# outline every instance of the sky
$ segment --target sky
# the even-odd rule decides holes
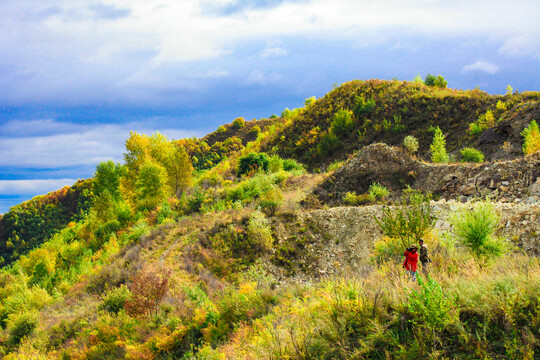
[[[214,0],[89,0],[0,0],[0,213],[21,202],[92,176],[98,163],[107,160],[122,162],[124,143],[131,131],[148,134],[159,131],[170,139],[201,137],[239,116],[258,119],[281,113],[282,109],[302,106],[305,99],[312,96],[321,97],[335,85],[352,80],[373,78],[411,80],[418,74],[443,75],[451,88],[469,89],[477,87],[489,93],[505,93],[507,84],[520,91],[540,91],[540,1],[458,0],[447,1],[429,0]]]

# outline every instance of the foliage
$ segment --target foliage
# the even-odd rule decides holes
[[[355,105],[353,111],[354,115],[358,116],[358,117],[372,112],[375,106],[375,102],[373,98],[367,100],[362,96],[355,95]]]
[[[261,129],[260,126],[256,125],[252,127],[249,132],[250,134],[254,134],[256,135],[260,133],[261,133]]]
[[[475,149],[471,147],[467,147],[460,150],[461,158],[461,162],[471,162],[480,163],[484,161],[484,154],[479,150]]]
[[[458,320],[454,315],[455,305],[454,301],[446,294],[442,291],[441,287],[429,274],[424,281],[421,276],[417,277],[420,290],[411,289],[408,299],[408,309],[412,316],[411,322],[419,331],[425,331],[427,337],[433,344],[437,335],[442,333],[449,324]]]
[[[232,124],[232,128],[238,130],[244,127],[245,125],[245,121],[243,117],[239,117],[234,120],[233,120]]]
[[[338,148],[339,144],[339,140],[337,136],[334,132],[330,131],[329,131],[322,134],[319,142],[317,146],[317,150],[318,154],[323,155],[328,155],[332,153]]]
[[[46,195],[37,196],[12,208],[0,218],[0,261],[5,265],[9,264],[24,254],[40,245],[71,222],[76,221],[85,216],[92,204],[93,197],[91,191],[93,180],[80,180],[70,187],[65,187],[56,191],[51,192]]]
[[[334,171],[340,168],[344,165],[345,162],[343,161],[336,160],[329,165],[328,166],[326,170],[329,172],[332,171]]]
[[[112,313],[116,314],[125,308],[123,307],[127,301],[131,300],[131,293],[129,289],[125,285],[121,285],[120,287],[112,289],[106,292],[102,297],[102,302],[99,306],[99,309]]]
[[[262,251],[268,251],[272,249],[273,241],[272,232],[269,221],[262,212],[258,211],[254,211],[251,215],[248,225],[247,232],[248,237],[249,241]]]
[[[375,198],[370,194],[362,194],[358,195],[354,192],[348,192],[343,196],[342,200],[343,200],[345,204],[352,205],[361,205],[366,204],[370,202],[375,201]]]
[[[155,162],[150,161],[143,164],[140,169],[138,177],[135,184],[135,191],[137,195],[137,204],[142,209],[152,209],[165,200],[172,191],[168,188],[167,179],[167,174],[164,167]]]
[[[540,133],[539,128],[537,122],[533,119],[529,124],[529,125],[522,130],[521,134],[524,139],[523,147],[523,151],[526,155],[534,153],[540,150]]]
[[[410,154],[414,154],[415,153],[418,151],[419,147],[418,139],[411,135],[407,135],[409,136],[406,136],[403,142],[404,145],[407,150]]]
[[[270,190],[261,195],[258,203],[258,207],[260,207],[262,211],[269,215],[273,215],[284,200],[284,197],[282,192],[277,186],[273,186]]]
[[[428,86],[433,86],[441,88],[446,88],[448,83],[441,75],[435,76],[428,73],[425,78],[424,80],[424,84]]]
[[[131,295],[131,299],[125,299],[125,306],[126,311],[130,316],[137,317],[145,317],[157,314],[158,308],[161,302],[169,290],[169,281],[171,272],[166,270],[157,271],[143,268],[136,275],[132,276],[129,288]]]
[[[122,165],[109,160],[109,161],[98,164],[94,175],[93,190],[95,195],[99,196],[107,191],[114,200],[118,200],[121,196],[120,191],[120,179],[124,172]]]
[[[226,130],[225,126],[222,125],[218,127],[216,131],[218,133],[222,133],[226,132],[227,128]]]
[[[331,130],[336,136],[340,137],[344,137],[348,135],[351,131],[354,125],[353,120],[353,113],[349,110],[341,109],[334,114],[331,124]]]
[[[496,120],[492,112],[489,108],[484,114],[480,115],[476,121],[476,122],[470,124],[469,128],[469,132],[474,135],[482,132],[485,130],[494,126],[496,122]]]
[[[264,172],[268,171],[269,163],[269,157],[264,153],[256,153],[252,152],[244,156],[239,159],[239,168],[237,173],[239,176],[250,173],[255,173],[259,171],[264,171]]]
[[[430,197],[419,192],[410,190],[403,195],[401,205],[393,208],[385,207],[381,218],[375,218],[384,235],[393,238],[400,239],[404,248],[421,238],[432,229],[436,220],[435,216],[433,215],[430,203]]]
[[[9,340],[8,340],[11,345],[18,345],[24,337],[30,336],[34,331],[37,327],[38,321],[36,314],[30,312],[28,313],[24,313],[16,317],[13,323],[9,330]]]
[[[504,245],[500,239],[495,236],[495,231],[499,228],[500,216],[495,209],[494,204],[487,202],[480,202],[475,204],[472,208],[466,211],[462,211],[454,217],[453,222],[454,233],[461,243],[468,248],[476,259],[481,260],[487,260],[493,257],[500,256],[504,250]]]
[[[434,163],[448,163],[449,159],[445,146],[446,142],[445,137],[442,132],[438,125],[436,129],[434,135],[433,142],[430,147],[431,154],[431,158]]]
[[[371,197],[375,200],[381,200],[385,198],[390,194],[389,190],[385,187],[378,183],[372,183],[370,186],[368,191]]]

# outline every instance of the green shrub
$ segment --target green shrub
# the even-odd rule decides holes
[[[374,200],[381,200],[387,197],[390,193],[388,189],[378,183],[374,183],[370,185],[369,189],[369,193]]]
[[[249,131],[250,134],[257,134],[261,133],[261,129],[260,126],[256,125],[252,127]]]
[[[33,333],[36,328],[38,324],[38,320],[36,314],[29,312],[31,313],[24,313],[20,315],[14,320],[12,325],[9,330],[9,338],[8,340],[10,344],[15,346],[19,344],[23,338],[29,336]]]
[[[540,133],[539,128],[537,122],[533,119],[526,128],[524,128],[521,134],[524,138],[523,149],[524,154],[528,155],[540,150]]]
[[[493,257],[500,256],[504,250],[504,245],[502,241],[495,236],[495,231],[499,228],[500,216],[495,209],[494,204],[487,202],[481,202],[475,204],[472,209],[461,211],[452,219],[454,233],[460,242],[469,249],[477,260],[487,260]]]
[[[106,292],[102,297],[102,303],[97,307],[101,310],[116,314],[120,312],[124,307],[126,301],[131,299],[131,293],[129,289],[125,285],[121,285],[120,287],[112,289]]]
[[[457,316],[453,315],[458,313],[452,311],[456,306],[455,302],[443,292],[440,285],[428,275],[425,281],[418,275],[419,290],[412,289],[408,298],[408,309],[412,317],[410,321],[416,329],[423,330],[426,337],[430,340],[432,344],[436,341],[436,336],[444,331],[447,325],[458,321]]]
[[[270,225],[270,223],[263,213],[259,211],[254,211],[251,215],[248,224],[247,231],[247,235],[250,242],[257,248],[262,251],[268,251],[272,249],[273,245],[272,231]]]
[[[252,152],[247,155],[240,158],[239,163],[238,175],[240,176],[248,173],[261,171],[268,171],[269,164],[270,160],[268,156],[264,153],[256,153]]]
[[[334,171],[342,167],[345,162],[342,160],[335,160],[329,165],[328,166],[326,170],[329,172],[332,171]]]
[[[375,106],[375,102],[372,98],[366,101],[363,96],[360,96],[356,95],[355,98],[355,106],[353,110],[354,115],[359,116],[370,113],[373,109]]]
[[[304,172],[305,170],[304,166],[300,163],[293,159],[284,159],[283,162],[283,170],[290,172],[293,171],[300,172]]]
[[[232,123],[232,127],[237,130],[238,130],[244,127],[245,125],[245,121],[243,117],[237,117]]]
[[[369,203],[375,200],[373,196],[370,194],[362,194],[358,195],[354,192],[348,192],[343,196],[342,200],[343,200],[345,204],[352,205],[361,205]]]
[[[351,131],[354,125],[352,117],[353,117],[353,113],[349,110],[341,109],[334,114],[331,125],[331,130],[336,136],[343,137],[347,136]]]
[[[273,215],[276,211],[280,204],[283,203],[284,198],[283,194],[280,189],[276,185],[274,187],[261,196],[258,205],[265,213],[269,215]]]
[[[404,248],[421,238],[433,228],[436,218],[433,214],[430,202],[430,196],[417,191],[410,190],[405,192],[403,196],[401,205],[393,208],[385,207],[381,218],[374,218],[385,236],[401,240]]]
[[[222,133],[226,132],[226,127],[222,125],[218,127],[216,131],[218,133]]]
[[[461,162],[471,162],[480,163],[484,161],[484,154],[479,150],[469,147],[467,147],[460,150],[461,158]]]
[[[438,126],[436,128],[432,145],[430,146],[431,154],[431,158],[434,163],[448,163],[449,159],[445,146],[446,142],[445,137],[442,132]]]
[[[417,139],[414,136],[410,135],[406,137],[405,138],[403,142],[403,143],[405,147],[410,154],[413,154],[417,152],[419,148],[419,144]]]
[[[334,152],[338,147],[340,142],[339,141],[338,137],[331,131],[322,134],[319,142],[317,146],[317,151],[319,155],[324,156],[328,155]]]

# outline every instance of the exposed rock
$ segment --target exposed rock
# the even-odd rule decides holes
[[[321,201],[336,205],[342,203],[341,199],[346,192],[354,191],[358,194],[365,193],[373,182],[378,182],[394,192],[395,199],[399,196],[399,190],[407,186],[424,191],[428,191],[441,198],[458,200],[464,202],[471,198],[489,198],[495,201],[510,201],[517,198],[540,197],[540,153],[513,160],[482,164],[463,163],[453,164],[440,164],[424,163],[414,159],[402,149],[381,144],[373,144],[364,148],[353,158],[337,171],[317,189],[316,193]]]

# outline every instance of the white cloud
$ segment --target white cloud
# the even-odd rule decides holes
[[[60,189],[65,186],[72,186],[78,179],[35,179],[33,180],[0,180],[0,194],[5,195],[28,195],[45,194],[52,191]]]
[[[280,47],[275,46],[273,47],[269,47],[264,50],[261,56],[265,58],[268,57],[277,57],[287,55],[288,51]]]
[[[499,53],[511,57],[518,57],[532,55],[540,59],[540,41],[537,36],[533,38],[524,36],[516,36],[506,41],[504,45],[499,49]]]
[[[476,61],[475,63],[467,65],[462,68],[462,72],[484,72],[488,74],[494,74],[498,72],[499,70],[499,66],[495,64],[485,61],[479,60],[481,61]]]
[[[208,0],[165,1],[161,0],[112,0],[84,4],[75,0],[33,0],[19,1],[8,0],[0,2],[0,96],[2,105],[17,105],[29,103],[73,105],[118,102],[141,105],[164,103],[162,93],[186,94],[203,89],[206,83],[193,75],[212,73],[219,57],[220,72],[229,73],[228,77],[243,76],[243,69],[256,57],[238,58],[238,54],[245,49],[245,44],[268,43],[268,47],[257,55],[269,58],[287,55],[293,50],[278,46],[282,42],[322,39],[327,43],[334,41],[359,50],[374,44],[408,42],[403,38],[434,41],[451,38],[471,38],[503,42],[513,36],[501,49],[502,53],[538,56],[539,52],[531,52],[521,45],[519,38],[536,39],[540,37],[537,15],[540,11],[540,2],[526,1],[489,1],[485,0],[452,2],[428,0],[382,0],[378,1],[350,0],[273,1],[271,6],[243,6],[242,11],[222,14],[204,12]],[[231,0],[220,0],[221,6],[239,4]],[[267,85],[268,81],[254,80]],[[272,70],[260,69],[266,74]]]
[[[146,134],[150,134],[156,131],[155,127],[144,123],[133,123],[118,125],[107,124],[91,125],[68,125],[69,132],[59,133],[57,129],[63,129],[63,123],[49,120],[42,122],[36,122],[44,126],[39,130],[48,134],[34,137],[20,136],[16,131],[24,132],[24,128],[30,128],[36,121],[23,121],[12,124],[8,123],[7,127],[13,130],[10,136],[0,137],[0,166],[19,167],[31,167],[40,169],[90,165],[96,165],[100,162],[108,160],[121,161],[124,148],[124,142],[129,136],[129,131],[135,131]],[[158,129],[165,136],[176,139],[201,135],[199,131],[189,131],[178,129],[166,129]]]

